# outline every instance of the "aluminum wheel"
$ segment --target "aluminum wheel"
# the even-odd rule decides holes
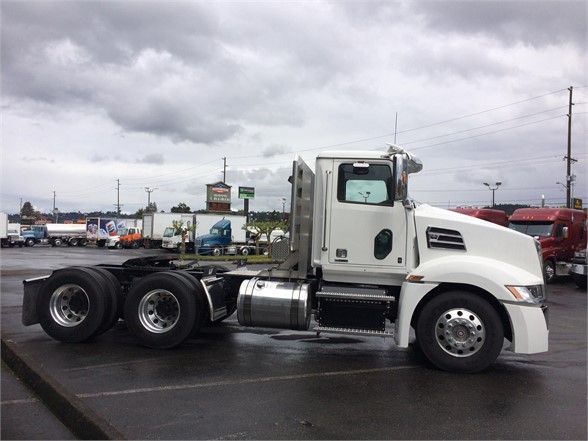
[[[86,291],[78,285],[74,284],[67,284],[59,287],[54,291],[50,298],[49,307],[51,316],[56,323],[64,327],[73,327],[77,326],[84,321],[88,314],[90,302]]]
[[[142,325],[151,332],[156,333],[165,333],[172,329],[176,324],[180,314],[180,303],[174,294],[167,290],[160,289],[156,289],[145,294],[141,300],[138,307],[139,318]]]
[[[456,308],[447,311],[439,317],[436,323],[436,332],[437,342],[442,349],[449,354],[456,357],[468,357],[474,354],[483,347],[485,339],[485,331],[483,323],[477,315],[466,309]]]

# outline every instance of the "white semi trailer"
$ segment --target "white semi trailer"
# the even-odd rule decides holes
[[[222,321],[236,310],[240,325],[308,330],[314,313],[316,333],[341,333],[391,337],[399,348],[408,348],[411,329],[415,331],[417,342],[428,360],[442,370],[465,373],[482,371],[497,359],[507,339],[511,351],[525,355],[548,351],[548,324],[540,245],[532,237],[468,216],[414,203],[407,194],[408,175],[423,168],[419,160],[395,145],[387,151],[325,152],[317,156],[315,173],[299,158],[294,159],[292,175],[290,254],[282,265],[263,271],[202,267],[168,257],[132,259],[121,265],[63,268],[46,277],[24,281],[23,324],[40,324],[49,336],[64,342],[78,342],[92,338],[105,331],[121,316],[121,303],[127,327],[140,344],[154,348],[170,348],[180,344],[208,323]]]

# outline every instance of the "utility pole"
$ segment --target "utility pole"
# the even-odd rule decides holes
[[[58,222],[58,218],[57,209],[55,205],[56,203],[56,193],[57,192],[53,191],[53,209],[54,221],[57,225]]]
[[[121,212],[120,207],[122,206],[120,203],[120,179],[117,179],[117,189],[116,187],[117,193],[117,204],[115,204],[115,207],[117,207],[117,214],[119,217]]]
[[[571,169],[572,161],[577,161],[572,158],[571,149],[571,136],[572,114],[572,106],[574,105],[572,101],[573,87],[569,87],[569,108],[567,116],[568,116],[568,128],[567,151],[567,156],[563,159],[567,160],[566,183],[566,207],[571,209],[572,205],[571,195],[572,179],[572,174]]]
[[[155,188],[151,189],[149,187],[145,187],[145,190],[148,194],[148,204],[147,206],[149,209],[150,205],[150,197],[151,193],[158,189],[159,188]]]
[[[228,158],[224,157],[222,158],[224,163],[223,168],[223,182],[226,183],[226,167],[227,169],[226,159]]]

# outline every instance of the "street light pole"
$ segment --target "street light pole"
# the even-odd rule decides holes
[[[484,182],[483,184],[489,188],[491,191],[492,189],[492,208],[494,208],[495,204],[495,192],[502,183],[503,182],[499,181],[494,184],[495,186],[496,187],[492,187],[489,183]]]
[[[287,201],[286,198],[282,198],[283,210],[282,216],[282,220],[286,221],[285,220],[285,205]]]
[[[151,193],[158,189],[159,188],[154,188],[152,189],[148,187],[145,187],[145,190],[148,194],[148,202],[147,207],[150,207],[150,199]]]

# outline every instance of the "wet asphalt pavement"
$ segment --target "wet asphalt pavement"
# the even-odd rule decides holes
[[[577,288],[571,281],[563,278],[548,286],[550,313],[550,349],[548,353],[525,356],[503,351],[495,364],[483,373],[472,375],[449,374],[430,367],[416,348],[398,349],[390,338],[336,335],[242,327],[234,316],[206,330],[179,348],[161,351],[139,347],[122,322],[90,343],[65,345],[49,338],[38,324],[27,328],[21,325],[22,279],[43,275],[63,266],[120,263],[129,258],[162,253],[157,250],[111,250],[92,248],[65,248],[37,247],[0,250],[2,359],[14,351],[50,379],[85,412],[109,429],[110,436],[131,439],[587,439],[587,292]],[[2,362],[1,415],[1,439],[76,439],[90,436],[84,423],[68,421],[66,426],[49,409],[64,408],[62,401],[44,403],[27,387],[28,375],[20,379]]]

